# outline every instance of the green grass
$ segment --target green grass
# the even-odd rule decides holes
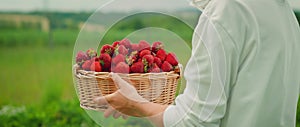
[[[26,46],[48,46],[49,44],[49,33],[40,31],[39,30],[21,29],[16,29],[18,30],[13,29],[9,30],[0,30],[0,46],[3,47],[7,47]],[[59,46],[63,45],[66,46],[70,46],[74,44],[76,40],[79,30],[58,29],[57,29],[53,29],[52,35],[53,39],[52,39],[55,46]]]
[[[1,85],[0,83],[1,94],[0,105],[5,104],[26,104],[39,103],[46,99],[70,99],[75,95],[74,90],[71,71],[72,71],[72,47],[57,47],[52,49],[41,47],[19,47],[15,48],[0,48],[0,58],[2,59],[0,63],[1,72],[0,75]],[[51,94],[51,98],[47,97]]]

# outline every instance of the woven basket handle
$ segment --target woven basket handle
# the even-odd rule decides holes
[[[182,64],[178,64],[178,68],[174,68],[176,69],[174,70],[176,74],[177,73],[179,75],[177,79],[181,77],[182,77],[183,69],[183,65]]]
[[[80,79],[82,77],[78,75],[78,66],[79,65],[75,64],[72,69],[73,71],[73,73],[75,77]]]
[[[84,72],[79,70],[79,67],[76,63],[73,67],[73,72],[75,77],[79,79],[84,78],[95,78],[93,76],[89,76],[88,73]]]

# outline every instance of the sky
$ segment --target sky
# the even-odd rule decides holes
[[[114,2],[110,5],[116,5],[114,6],[106,6],[107,11],[127,11],[143,9],[169,9],[184,8],[189,7],[188,0],[21,0],[0,0],[0,11],[24,11],[45,10],[46,7],[50,10],[70,12],[89,11],[93,11],[111,1],[113,1]],[[291,4],[291,6],[298,10],[300,10],[300,0],[289,0]]]

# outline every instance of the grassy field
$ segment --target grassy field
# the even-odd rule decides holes
[[[97,126],[80,107],[74,89],[71,71],[72,55],[73,47],[66,47],[62,46],[51,49],[43,47],[31,47],[27,46],[25,47],[16,47],[12,48],[4,47],[6,48],[0,47],[0,58],[2,59],[0,63],[1,70],[0,77],[1,82],[0,87],[1,91],[0,104],[0,127],[26,126],[67,126]]]
[[[79,105],[78,99],[76,95],[72,78],[72,59],[73,47],[60,46],[52,49],[44,47],[24,47],[4,48],[0,48],[0,57],[3,61],[0,64],[2,72],[0,74],[0,78],[1,82],[0,87],[1,91],[0,95],[0,127],[13,127],[17,126],[32,127],[48,126],[50,127],[55,126],[59,127],[63,126],[86,127],[98,126]],[[129,124],[122,120],[117,121],[110,118],[109,123],[124,125]],[[98,115],[100,120],[102,114],[93,111],[93,115]],[[136,119],[130,119],[131,123],[137,123]],[[143,125],[135,124],[137,125],[132,127],[140,127]]]
[[[19,47],[15,48],[1,48],[0,53],[0,58],[2,59],[0,63],[1,71],[0,75],[1,81],[0,89],[3,90],[1,93],[0,105],[9,103],[24,104],[31,104],[41,102],[41,100],[49,101],[47,99],[72,99],[75,93],[73,92],[74,86],[73,88],[71,69],[72,52],[73,48],[71,47],[58,47],[51,49],[43,47]],[[46,97],[51,94],[51,98]]]

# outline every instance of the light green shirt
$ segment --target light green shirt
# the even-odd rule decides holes
[[[165,127],[175,126],[184,127],[287,127],[295,127],[296,119],[297,104],[300,88],[300,32],[299,25],[287,1],[283,0],[212,0],[205,9],[199,19],[199,23],[195,29],[192,44],[192,55],[186,67],[184,75],[187,82],[185,92],[178,96],[175,101],[176,104],[168,107],[164,113],[164,123]]]

